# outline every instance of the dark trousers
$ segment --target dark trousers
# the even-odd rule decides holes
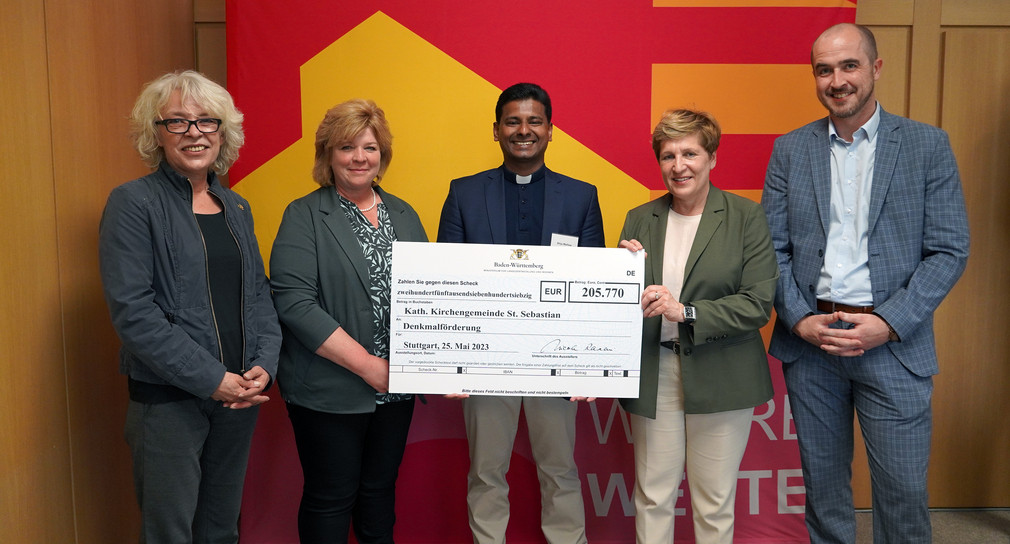
[[[224,408],[220,401],[193,399],[155,404],[129,402],[124,434],[132,452],[135,490],[141,511],[141,544],[169,543],[233,544],[238,542],[238,524],[244,480],[251,441],[258,414],[258,407],[238,410]]]
[[[320,412],[288,403],[288,412],[293,428],[304,479],[303,493],[298,513],[298,529],[301,543],[347,543],[352,519],[355,536],[360,544],[378,544],[393,543],[395,484],[403,454],[414,407],[414,400],[377,405],[374,413],[350,414],[334,414]]]

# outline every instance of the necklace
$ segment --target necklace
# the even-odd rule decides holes
[[[370,206],[366,208],[360,208],[359,206],[359,211],[363,213],[365,213],[371,211],[376,205],[376,193],[373,187],[372,192],[372,202]]]

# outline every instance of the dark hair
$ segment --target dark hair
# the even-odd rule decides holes
[[[517,83],[505,89],[501,94],[498,99],[495,110],[495,121],[500,122],[504,105],[510,102],[531,99],[541,103],[544,107],[547,121],[551,123],[552,115],[552,109],[550,97],[546,91],[538,85],[533,83]]]

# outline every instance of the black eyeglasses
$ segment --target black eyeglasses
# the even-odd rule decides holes
[[[192,120],[177,118],[154,121],[154,124],[164,126],[169,133],[182,134],[188,132],[191,126],[195,125],[200,133],[214,133],[219,130],[222,120],[214,118],[203,118]]]

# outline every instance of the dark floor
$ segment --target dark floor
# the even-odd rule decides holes
[[[931,519],[933,534],[933,544],[1010,544],[1010,509],[982,510],[952,509],[954,510],[936,510],[931,512]],[[872,512],[857,512],[857,544],[872,544]]]

